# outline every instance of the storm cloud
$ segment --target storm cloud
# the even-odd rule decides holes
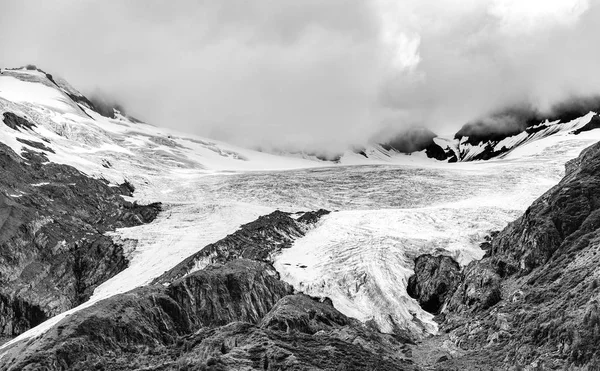
[[[600,51],[597,46],[600,33],[600,10],[597,3],[585,0],[454,0],[420,1],[274,0],[135,1],[117,2],[95,1],[3,1],[0,10],[1,66],[10,67],[32,63],[53,74],[62,76],[86,94],[101,92],[124,105],[129,113],[153,124],[250,146],[270,146],[336,150],[384,135],[394,136],[412,126],[423,126],[442,134],[453,135],[464,123],[515,107],[529,107],[536,112],[548,112],[560,102],[600,93]]]

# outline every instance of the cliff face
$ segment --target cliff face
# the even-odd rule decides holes
[[[112,187],[102,180],[91,178],[70,166],[48,162],[46,154],[52,150],[48,143],[25,141],[20,155],[0,142],[0,166],[2,173],[0,180],[0,335],[15,336],[56,314],[71,308],[87,300],[96,286],[127,267],[128,262],[122,246],[103,234],[117,228],[137,225],[152,221],[161,209],[159,204],[143,206],[125,201],[120,195],[132,195],[125,187]],[[4,113],[4,124],[16,131],[28,130],[36,126],[24,118],[10,113]]]
[[[443,368],[479,369],[482,363],[496,368],[523,367],[527,369],[559,369],[574,367],[585,369],[597,369],[600,365],[600,316],[598,300],[600,296],[600,209],[600,142],[588,148],[578,158],[566,164],[566,174],[563,180],[533,203],[521,217],[509,225],[494,238],[485,258],[464,268],[462,280],[456,291],[450,293],[441,328],[442,338],[447,340],[441,348],[450,355],[437,366]],[[443,342],[438,339],[429,342]]]
[[[563,180],[530,206],[524,215],[511,224],[494,239],[490,253],[496,265],[502,268],[501,275],[508,275],[514,273],[525,274],[546,263],[559,250],[563,251],[572,245],[584,235],[595,232],[600,221],[598,213],[600,206],[600,159],[600,145],[597,144],[587,149],[576,159],[566,165],[567,172]]]

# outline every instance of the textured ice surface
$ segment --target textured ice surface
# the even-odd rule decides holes
[[[275,266],[285,280],[309,294],[330,296],[338,310],[365,321],[372,320],[384,331],[408,330],[415,334],[435,332],[436,328],[430,317],[406,293],[406,282],[413,269],[412,259],[423,253],[442,253],[452,255],[464,264],[483,255],[478,245],[489,231],[500,229],[516,217],[535,199],[561,178],[566,161],[600,138],[600,129],[573,136],[564,132],[525,145],[503,159],[486,162],[449,164],[426,159],[420,155],[396,157],[394,165],[380,165],[391,160],[383,154],[378,165],[358,156],[346,158],[346,162],[363,166],[326,166],[326,163],[270,155],[143,124],[135,124],[125,118],[107,119],[87,109],[87,116],[64,108],[63,95],[40,88],[34,95],[21,94],[33,83],[0,79],[0,114],[9,111],[28,117],[39,126],[32,132],[17,132],[0,123],[0,139],[19,153],[22,145],[15,137],[38,141],[46,138],[56,154],[47,154],[51,161],[69,164],[92,176],[102,177],[114,183],[127,179],[136,186],[135,199],[142,202],[163,201],[165,211],[151,224],[115,231],[112,236],[125,242],[131,261],[129,267],[97,288],[91,300],[80,307],[49,320],[19,337],[25,338],[41,334],[70,313],[93,302],[147,283],[198,250],[236,230],[239,226],[273,210],[298,211],[322,208],[335,211],[323,219],[317,227],[276,258]]]

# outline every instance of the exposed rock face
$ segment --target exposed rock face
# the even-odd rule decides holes
[[[20,138],[17,137],[16,140],[31,147],[45,151],[52,153],[55,153],[53,149],[40,142],[28,140]]]
[[[5,112],[3,115],[3,121],[7,126],[16,131],[29,130],[36,127],[36,125],[23,118],[20,117],[11,112]]]
[[[591,130],[600,128],[600,117],[598,116],[594,116],[590,121],[590,122],[581,128],[574,131],[573,130],[573,134],[579,134],[586,131],[590,131]]]
[[[222,370],[251,370],[255,369],[276,370],[356,370],[363,369],[386,370],[412,370],[416,369],[407,358],[405,345],[390,336],[372,332],[356,321],[346,317],[333,308],[332,303],[303,295],[286,296],[292,292],[290,286],[278,280],[272,267],[268,264],[241,259],[222,265],[210,266],[173,283],[168,287],[153,285],[115,296],[95,304],[66,318],[32,344],[16,344],[3,358],[1,370],[78,370],[99,369],[122,370],[136,369],[157,370],[203,369]]]
[[[167,294],[183,307],[190,317],[190,322],[195,326],[201,326],[224,325],[234,321],[239,321],[255,323],[267,314],[279,299],[293,292],[292,287],[280,280],[276,271],[269,265],[246,259],[240,259],[229,262],[223,266],[209,266],[172,283],[167,289]]]
[[[152,221],[161,209],[159,204],[143,206],[125,201],[120,188],[110,186],[101,180],[91,178],[70,166],[48,163],[44,152],[52,149],[41,143],[23,143],[42,152],[23,147],[22,157],[0,142],[0,166],[3,172],[0,183],[0,335],[15,336],[49,317],[71,308],[87,300],[95,287],[125,268],[128,263],[121,245],[103,234],[116,228],[138,225]],[[7,124],[17,131],[36,126],[25,119],[7,112],[4,116]]]
[[[304,235],[322,216],[330,212],[326,210],[319,210],[314,212],[306,212],[295,220],[290,213],[278,211],[260,217],[256,220],[241,226],[239,230],[234,233],[215,243],[208,245],[198,252],[189,257],[154,281],[156,283],[167,283],[184,276],[192,271],[213,263],[222,263],[239,258],[244,258],[267,262],[271,262],[271,256],[285,248],[289,248],[294,240]]]
[[[484,310],[492,306],[501,300],[500,281],[500,276],[494,271],[493,267],[475,262],[470,264],[465,268],[464,277],[457,290],[452,294],[448,304],[448,311],[462,311],[466,310],[475,311],[479,311]]]
[[[460,271],[460,265],[449,256],[433,256],[429,254],[425,254],[418,257],[415,261],[415,274],[409,278],[407,291],[410,296],[417,299],[422,308],[428,312],[436,314],[441,310],[446,301],[454,292],[460,283],[462,278]]]
[[[459,161],[487,160],[503,156],[519,146],[561,132],[569,132],[576,134],[597,128],[599,120],[598,115],[590,112],[597,110],[583,107],[593,108],[597,107],[597,101],[580,107],[572,111],[568,108],[557,110],[555,114],[548,116],[542,115],[538,112],[521,111],[512,109],[492,115],[491,119],[481,120],[465,124],[455,135],[455,144]],[[586,114],[592,115],[589,122],[579,121],[572,121],[586,116]]]
[[[432,158],[440,161],[444,161],[446,160],[450,163],[457,162],[457,157],[455,152],[447,148],[445,149],[440,146],[432,140],[426,148],[425,146],[425,152],[428,158]]]
[[[566,175],[560,183],[534,202],[524,215],[508,226],[494,238],[485,258],[465,268],[464,279],[451,299],[446,311],[446,320],[442,326],[444,336],[460,350],[455,357],[439,363],[442,369],[460,368],[466,370],[479,370],[482,363],[498,369],[572,369],[600,369],[600,315],[598,301],[600,293],[600,277],[597,270],[600,265],[600,160],[600,142],[588,148],[576,159],[566,164]]]
[[[314,334],[320,331],[327,330],[333,328],[340,328],[349,324],[350,320],[345,316],[335,309],[330,299],[321,300],[302,294],[287,296],[280,300],[267,316],[262,319],[261,327],[270,329],[287,332],[297,331],[308,334]]]
[[[579,166],[575,167],[573,163],[566,166],[568,172],[563,180],[537,200],[527,209],[524,215],[511,224],[494,239],[490,253],[499,269],[500,275],[508,275],[514,273],[525,274],[546,263],[565,241],[568,245],[584,234],[595,231],[600,221],[600,194],[600,160],[598,159],[599,145],[594,145],[583,152],[578,161]]]

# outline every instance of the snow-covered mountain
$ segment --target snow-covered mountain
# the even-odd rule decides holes
[[[322,155],[312,152],[291,152],[283,150],[271,150],[270,152],[281,156],[292,157],[344,165],[391,163],[401,164],[413,162],[422,162],[426,159],[448,162],[465,162],[503,158],[513,151],[522,146],[553,135],[564,133],[579,134],[586,131],[600,128],[600,118],[597,113],[584,111],[573,119],[572,115],[552,120],[547,119],[525,128],[520,132],[516,133],[471,136],[462,133],[463,128],[452,138],[439,137],[434,133],[424,128],[414,128],[403,131],[394,138],[382,143],[376,143],[372,141],[365,145],[355,145],[344,152],[333,155]],[[406,156],[416,157],[410,159]]]
[[[595,130],[599,117],[592,112],[570,121],[543,122],[513,136],[475,143],[467,137],[456,139],[429,138],[422,149],[406,155],[393,143],[351,149],[332,162],[310,156],[264,153],[143,123],[117,112],[103,116],[92,102],[62,80],[37,69],[2,70],[0,77],[0,143],[15,152],[7,156],[24,169],[60,164],[76,169],[83,176],[109,186],[105,193],[131,203],[95,207],[123,209],[160,202],[162,212],[143,222],[128,224],[113,223],[100,230],[95,217],[90,228],[118,243],[127,262],[103,279],[93,283],[85,302],[75,303],[68,311],[44,311],[56,303],[34,302],[26,289],[9,295],[37,307],[50,318],[28,331],[10,332],[20,336],[2,348],[6,350],[25,339],[37,339],[64,319],[101,301],[151,283],[207,247],[220,251],[185,273],[201,271],[229,246],[248,239],[235,235],[241,225],[255,227],[260,218],[277,210],[290,213],[279,231],[260,235],[279,242],[262,258],[274,266],[282,280],[308,295],[329,297],[340,312],[382,332],[415,339],[437,332],[438,324],[406,291],[408,279],[413,273],[413,259],[425,253],[450,255],[463,266],[485,254],[480,245],[491,231],[499,230],[523,212],[535,199],[561,179],[567,161],[577,156],[582,149],[600,139],[600,130]],[[33,197],[36,187],[57,187],[62,180],[60,192],[49,188],[46,204],[59,201],[69,185],[80,181],[54,179],[40,180],[37,173],[0,191],[15,210]],[[35,276],[36,265],[24,254],[18,258],[28,262],[17,272],[10,272],[26,279]],[[306,211],[331,210],[308,224],[294,224]],[[52,216],[44,215],[31,224],[31,231],[51,223]],[[78,240],[52,246],[56,250],[82,242]],[[32,280],[30,285],[42,287],[42,282]]]

